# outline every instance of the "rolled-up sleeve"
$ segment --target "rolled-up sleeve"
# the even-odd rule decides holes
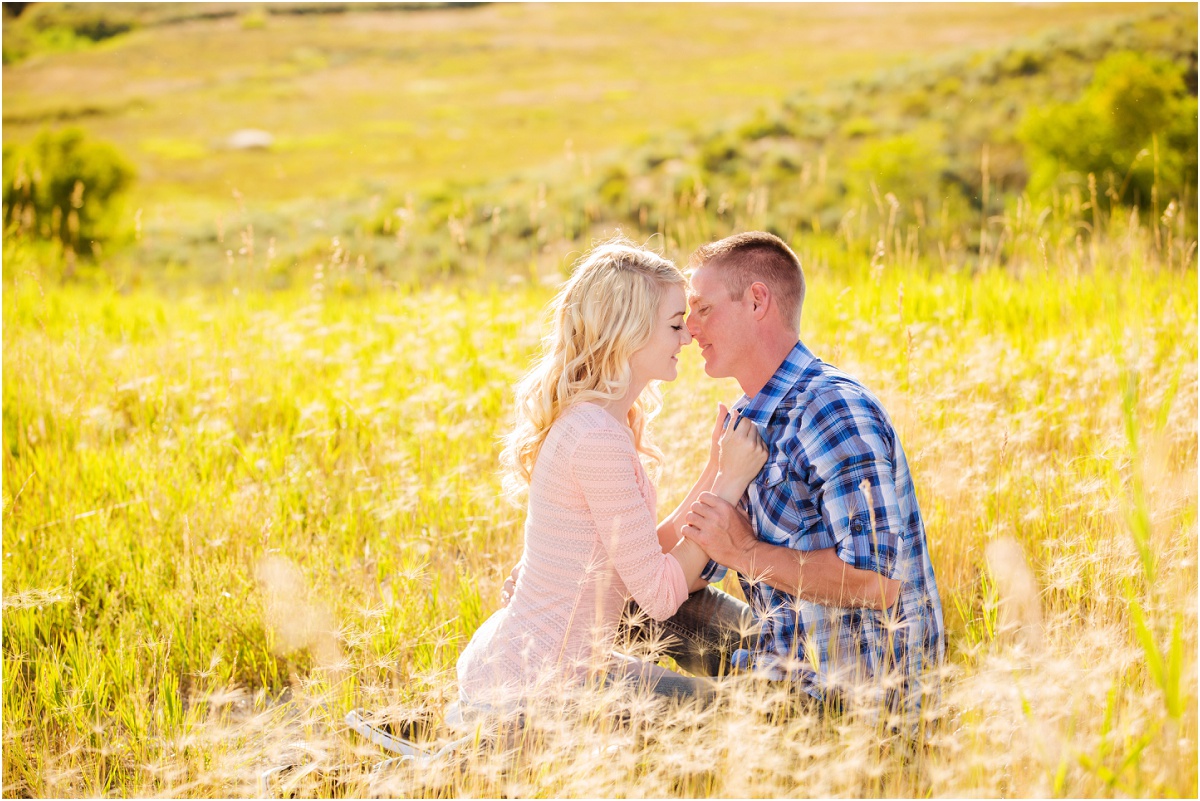
[[[882,410],[869,399],[861,396],[832,392],[817,397],[808,420],[813,436],[806,439],[812,444],[807,460],[812,466],[811,481],[823,522],[833,537],[838,557],[855,568],[874,571],[889,578],[896,578],[899,539],[903,524],[895,486],[894,469],[891,458],[890,428],[882,417]]]
[[[688,594],[688,586],[681,566],[674,556],[663,553],[657,534],[654,516],[638,486],[636,451],[629,439],[619,432],[590,432],[579,441],[571,460],[571,469],[583,493],[600,539],[623,583],[640,608],[654,620],[665,620],[675,613]]]

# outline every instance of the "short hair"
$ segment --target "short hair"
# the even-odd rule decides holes
[[[719,266],[726,287],[733,299],[741,298],[749,286],[757,280],[769,288],[778,303],[782,318],[798,331],[806,288],[805,278],[799,258],[782,239],[768,232],[744,232],[699,247],[690,257],[689,266],[694,269],[704,265]]]

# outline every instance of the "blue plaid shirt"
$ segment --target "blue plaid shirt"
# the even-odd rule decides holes
[[[927,668],[938,668],[944,657],[943,616],[924,529],[905,455],[891,422],[878,399],[853,378],[818,359],[799,341],[763,389],[752,399],[743,396],[734,406],[758,426],[769,449],[768,461],[741,501],[760,541],[804,551],[832,548],[850,566],[879,573],[902,583],[897,608],[887,611],[828,607],[797,598],[762,581],[752,582],[741,576],[741,586],[761,627],[753,659],[754,667],[778,679],[789,678],[820,700],[835,687],[849,701],[864,700],[862,692],[894,709],[919,709],[918,679]],[[726,570],[711,561],[701,576],[712,581],[721,578]]]

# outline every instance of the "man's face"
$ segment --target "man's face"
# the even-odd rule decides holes
[[[734,377],[746,345],[753,337],[753,320],[746,298],[732,299],[717,266],[703,265],[692,273],[687,328],[700,348],[705,362],[705,373],[711,377]]]

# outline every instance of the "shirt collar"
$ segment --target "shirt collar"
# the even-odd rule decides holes
[[[739,411],[743,417],[747,418],[760,425],[765,425],[771,418],[780,402],[798,379],[802,372],[815,361],[815,356],[799,340],[764,387],[753,398],[743,395],[734,405],[734,409]]]

